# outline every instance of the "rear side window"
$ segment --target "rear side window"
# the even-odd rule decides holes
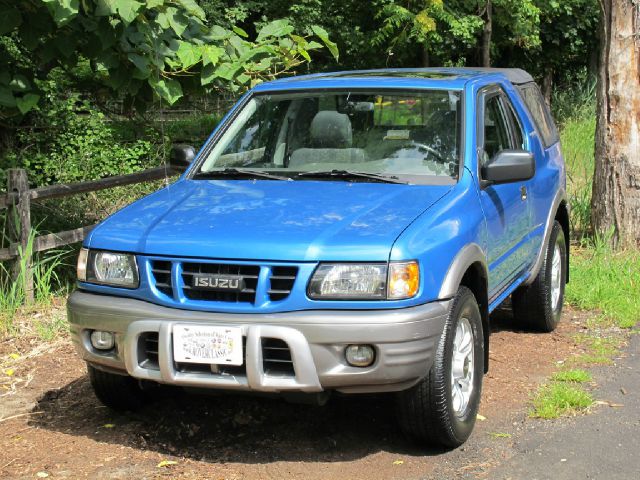
[[[540,135],[545,148],[550,146],[558,141],[558,133],[550,113],[546,105],[543,97],[538,87],[535,84],[531,83],[518,87],[524,102],[531,113],[536,127]]]

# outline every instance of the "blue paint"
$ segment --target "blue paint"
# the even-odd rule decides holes
[[[140,268],[140,287],[132,290],[81,283],[80,288],[95,292],[130,297],[176,308],[217,312],[248,312],[263,313],[315,309],[394,309],[435,301],[455,255],[468,244],[479,244],[486,257],[488,266],[490,309],[494,309],[526,278],[541,247],[548,214],[557,191],[566,185],[564,164],[558,144],[544,149],[519,94],[502,74],[453,69],[427,70],[439,78],[350,75],[322,74],[290,78],[259,85],[240,100],[212,134],[209,144],[226,125],[235,110],[249,95],[296,90],[384,88],[402,90],[439,89],[460,90],[463,95],[464,138],[461,174],[455,185],[412,185],[340,181],[190,180],[185,173],[177,182],[124,208],[101,223],[86,240],[84,247],[136,253]],[[261,285],[274,267],[295,266],[299,269],[289,297],[271,302],[262,285],[253,303],[189,300],[180,293],[167,297],[155,287],[150,261],[173,261],[176,266],[188,258],[198,262],[261,266]],[[526,183],[528,200],[520,200],[520,185],[479,188],[476,125],[478,91],[486,85],[499,84],[513,105],[524,132],[526,148],[536,156],[536,176]],[[418,260],[422,280],[416,298],[392,301],[316,301],[306,297],[307,284],[319,262],[386,262],[390,260]],[[182,280],[179,274],[173,280],[179,284]]]

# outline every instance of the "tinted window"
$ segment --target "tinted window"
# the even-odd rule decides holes
[[[519,87],[519,90],[523,99],[533,118],[536,127],[541,137],[543,144],[548,147],[558,141],[558,136],[556,128],[540,91],[535,84],[529,84]]]
[[[490,159],[502,150],[511,148],[511,143],[507,121],[505,117],[501,97],[498,95],[493,95],[486,100],[484,112],[484,142],[483,157],[480,164],[484,165]]]
[[[509,100],[505,98],[504,101],[505,105],[507,105],[506,112],[508,118],[512,125],[512,144],[511,148],[516,149],[525,149],[522,127],[518,117],[513,108]]]

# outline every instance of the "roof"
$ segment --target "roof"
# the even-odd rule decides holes
[[[489,75],[501,75],[514,84],[522,84],[534,81],[531,75],[522,69],[512,68],[454,67],[450,68],[423,68],[360,70],[324,73],[287,77],[256,86],[256,91],[314,88],[383,88],[387,87],[394,88],[402,87],[407,88],[437,88],[462,89],[467,82],[471,80],[480,79]]]

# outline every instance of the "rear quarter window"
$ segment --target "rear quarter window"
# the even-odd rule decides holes
[[[517,87],[524,102],[531,114],[545,148],[557,143],[559,139],[557,129],[549,111],[546,105],[543,97],[537,85],[531,83]]]

